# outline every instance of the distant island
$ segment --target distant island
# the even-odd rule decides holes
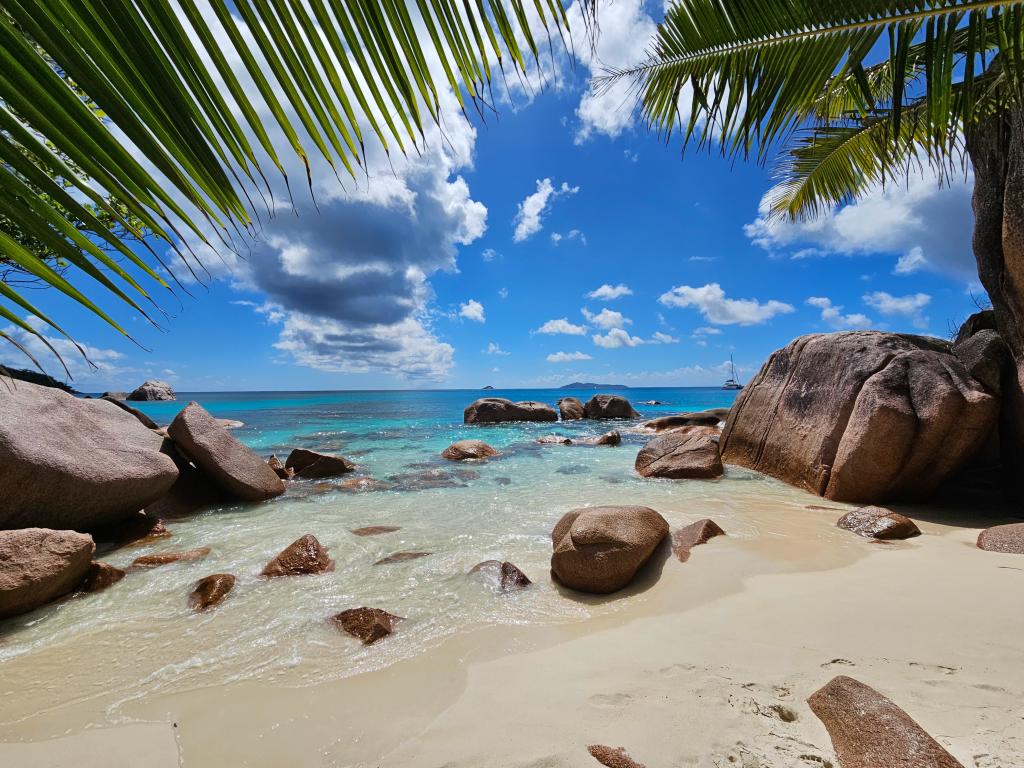
[[[482,388],[482,390],[493,390],[496,388],[491,385],[487,385]]]
[[[602,384],[587,382],[573,382],[562,386],[558,389],[565,390],[587,390],[592,389],[615,390],[624,390],[629,388],[628,386],[619,384]]]

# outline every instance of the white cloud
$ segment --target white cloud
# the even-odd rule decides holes
[[[598,313],[592,313],[586,308],[582,308],[582,313],[589,323],[603,329],[621,328],[628,324],[633,322],[624,316],[619,312],[604,308]]]
[[[790,305],[773,299],[763,303],[753,299],[728,299],[719,283],[711,283],[700,287],[693,287],[686,285],[674,287],[659,298],[659,302],[669,307],[690,307],[697,308],[709,322],[723,325],[734,324],[747,325],[760,324],[780,314],[792,313],[795,309]]]
[[[603,284],[598,288],[586,294],[586,298],[604,301],[610,301],[625,296],[633,295],[633,292],[626,284],[620,284],[613,286],[609,284]]]
[[[711,256],[690,256],[688,260],[692,262],[712,262],[717,260],[717,257]]]
[[[473,299],[471,299],[460,305],[459,314],[460,317],[476,322],[481,323],[485,323],[485,316],[483,304]]]
[[[894,296],[882,290],[863,295],[864,302],[884,315],[907,317],[916,328],[927,328],[928,318],[922,314],[922,310],[930,303],[931,297],[927,294],[922,293],[910,294],[903,296]]]
[[[593,335],[592,338],[594,344],[602,348],[611,349],[623,347],[635,347],[644,343],[644,340],[638,337],[632,336],[622,328],[611,328],[606,335]]]
[[[550,203],[559,196],[576,194],[579,190],[578,186],[573,187],[564,182],[556,188],[549,177],[536,182],[537,188],[535,192],[529,195],[519,204],[517,213],[514,221],[515,227],[513,238],[515,242],[521,242],[543,229],[542,218]]]
[[[485,353],[489,355],[495,355],[506,356],[512,354],[508,352],[501,349],[500,345],[494,342],[489,342],[487,347]]]
[[[625,149],[623,153],[625,159],[629,161],[634,163],[638,162],[639,158],[639,154],[636,152],[629,149]]]
[[[805,303],[821,310],[821,319],[831,327],[837,329],[861,329],[870,327],[873,321],[865,315],[860,313],[843,315],[841,311],[844,308],[840,305],[834,305],[828,297],[809,297]]]
[[[548,362],[559,363],[588,360],[592,359],[590,355],[577,351],[575,352],[560,352],[549,354],[546,358]]]
[[[549,334],[586,335],[586,327],[579,325],[572,324],[567,318],[548,320],[544,324],[534,331],[534,333]]]
[[[678,343],[679,339],[668,334],[659,331],[654,333],[649,343],[654,343],[669,344]]]
[[[65,338],[46,335],[43,323],[35,318],[27,317],[26,321],[41,332],[63,361],[64,366],[43,341],[33,334],[12,325],[2,329],[4,333],[23,347],[39,362],[45,372],[62,382],[70,371],[70,384],[79,390],[97,382],[105,389],[107,385],[125,388],[124,378],[130,374],[138,376],[142,373],[124,365],[124,354],[115,350],[101,348],[79,342],[87,357],[87,361],[74,343]],[[0,338],[0,365],[15,369],[36,369],[31,360],[6,339]],[[4,385],[0,385],[1,398]]]
[[[569,241],[578,240],[583,245],[587,245],[587,240],[585,235],[581,230],[573,228],[564,234],[558,233],[553,233],[549,236],[552,242],[556,247],[563,241]]]
[[[693,336],[721,335],[722,331],[720,328],[705,326],[696,328],[693,332]]]
[[[482,257],[483,261],[488,262],[492,261],[501,255],[494,249],[492,248],[487,248],[482,251]]]
[[[503,287],[498,290],[498,296],[502,299],[507,299],[509,295],[508,288]]]
[[[899,275],[909,275],[927,267],[928,263],[920,246],[915,246],[899,258],[895,267],[893,273]]]

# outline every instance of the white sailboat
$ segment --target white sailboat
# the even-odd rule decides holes
[[[730,355],[731,378],[727,379],[721,388],[724,390],[743,390],[743,385],[739,383],[736,377],[736,372],[732,354]]]

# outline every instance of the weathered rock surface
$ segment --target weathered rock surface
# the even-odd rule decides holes
[[[491,446],[480,440],[469,439],[457,441],[444,450],[441,454],[443,458],[453,461],[476,460],[480,460],[499,455],[499,452]]]
[[[189,597],[190,606],[197,611],[205,611],[220,604],[234,587],[236,580],[233,574],[212,574],[197,582]]]
[[[996,526],[983,530],[979,535],[977,541],[977,547],[984,550],[1003,553],[1018,554],[1024,554],[1024,523],[1015,523]]]
[[[591,446],[616,446],[620,445],[622,441],[621,435],[618,430],[613,430],[602,435],[596,437],[577,440],[575,444]]]
[[[688,412],[656,418],[645,422],[643,426],[658,432],[682,427],[699,426],[714,427],[728,419],[730,408],[717,408],[696,412]]]
[[[417,559],[431,555],[431,552],[419,551],[406,551],[391,554],[375,562],[374,565],[385,565],[399,563]]]
[[[185,551],[159,553],[141,556],[133,561],[130,567],[134,569],[152,568],[174,563],[199,560],[205,558],[211,551],[209,547],[202,547]]]
[[[551,563],[552,572],[563,585],[579,591],[597,593],[610,593],[627,586],[669,532],[669,526],[662,516],[650,508],[637,506],[629,507],[606,506],[572,510],[562,517],[552,532],[553,552]]]
[[[470,575],[479,575],[489,579],[501,592],[509,592],[525,588],[533,582],[515,565],[508,561],[488,560],[475,565],[470,571]]]
[[[392,633],[397,622],[401,621],[402,617],[391,614],[383,610],[374,608],[361,607],[344,611],[332,617],[330,621],[342,630],[363,642],[364,645],[372,645]]]
[[[294,469],[286,467],[276,455],[271,455],[267,461],[268,466],[283,480],[290,480],[295,474]]]
[[[158,380],[148,380],[126,396],[125,400],[134,401],[171,401],[176,399],[176,395],[170,385],[166,382]]]
[[[758,470],[829,499],[867,503],[925,498],[974,454],[995,427],[1000,401],[969,375],[946,341],[917,336],[865,331],[803,336],[776,352],[739,396],[732,409],[721,439],[723,461]]]
[[[343,457],[320,453],[305,449],[298,448],[292,450],[285,462],[286,469],[291,469],[296,477],[312,479],[317,479],[341,476],[355,470],[355,465]]]
[[[354,535],[362,537],[375,536],[395,532],[401,529],[399,526],[367,526],[351,530]]]
[[[846,676],[838,676],[807,699],[811,709],[826,727],[842,768],[965,768],[961,764],[915,722],[910,716],[891,701],[872,688]]]
[[[90,565],[85,578],[80,587],[83,592],[92,593],[104,590],[123,579],[126,574],[126,571],[104,562],[93,561]]]
[[[100,399],[110,402],[133,416],[148,429],[158,429],[159,425],[152,419],[148,415],[124,402],[124,398],[117,398],[107,395],[103,395]]]
[[[584,405],[578,398],[572,397],[563,397],[557,401],[560,416],[563,421],[583,419],[585,411]]]
[[[557,421],[559,415],[552,407],[544,403],[529,401],[515,402],[502,398],[480,398],[467,407],[464,412],[464,422],[468,424],[500,423],[504,422],[527,421],[536,422]]]
[[[920,535],[921,531],[913,521],[903,515],[881,507],[867,506],[847,513],[841,517],[837,523],[838,527],[854,532],[864,537],[882,540],[889,540],[906,539]]]
[[[638,417],[639,413],[635,411],[627,399],[618,395],[599,394],[593,396],[584,407],[584,417],[590,419],[626,419]]]
[[[284,493],[285,485],[274,471],[257,454],[234,438],[204,409],[197,403],[191,402],[178,414],[168,428],[168,432],[178,448],[192,460],[196,466],[230,496],[241,500],[256,501],[270,498]]]
[[[989,309],[977,312],[968,317],[960,327],[957,332],[954,343],[963,341],[983,330],[997,330],[994,310]]]
[[[725,531],[711,519],[702,519],[675,531],[672,535],[672,551],[680,562],[685,562],[689,559],[691,548],[705,543],[716,536],[726,535]]]
[[[624,748],[620,747],[616,748],[604,745],[590,745],[587,749],[590,754],[601,764],[609,768],[647,768],[642,764],[638,763],[628,756]]]
[[[167,492],[179,474],[176,465],[161,449],[164,440],[143,426],[136,418],[109,401],[79,399],[53,388],[9,380],[0,393],[0,528],[42,527],[56,529],[89,530],[113,523],[133,514]]]
[[[329,556],[328,550],[311,534],[305,534],[283,550],[272,560],[265,567],[262,572],[262,576],[271,577],[317,574],[334,570],[335,562]]]
[[[0,531],[0,618],[26,613],[71,592],[80,586],[88,574],[95,546],[91,536],[67,530],[54,530],[42,528],[26,528],[12,531]]]
[[[635,461],[636,471],[644,477],[654,477],[680,479],[705,479],[719,477],[724,472],[718,442],[713,436],[696,433],[669,432],[651,439],[639,452]]]
[[[1001,380],[1005,369],[1010,360],[1009,349],[995,330],[983,329],[963,340],[953,343],[953,353],[962,363],[970,376],[980,382],[990,394],[997,395],[1001,394]]]

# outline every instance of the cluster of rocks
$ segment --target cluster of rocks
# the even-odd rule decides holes
[[[617,395],[599,394],[594,396],[585,404],[575,397],[564,397],[557,402],[558,410],[547,404],[535,401],[514,402],[508,399],[492,397],[477,399],[464,410],[464,424],[489,424],[513,422],[555,422],[560,418],[564,421],[587,419],[631,419],[640,417],[627,399]]]

